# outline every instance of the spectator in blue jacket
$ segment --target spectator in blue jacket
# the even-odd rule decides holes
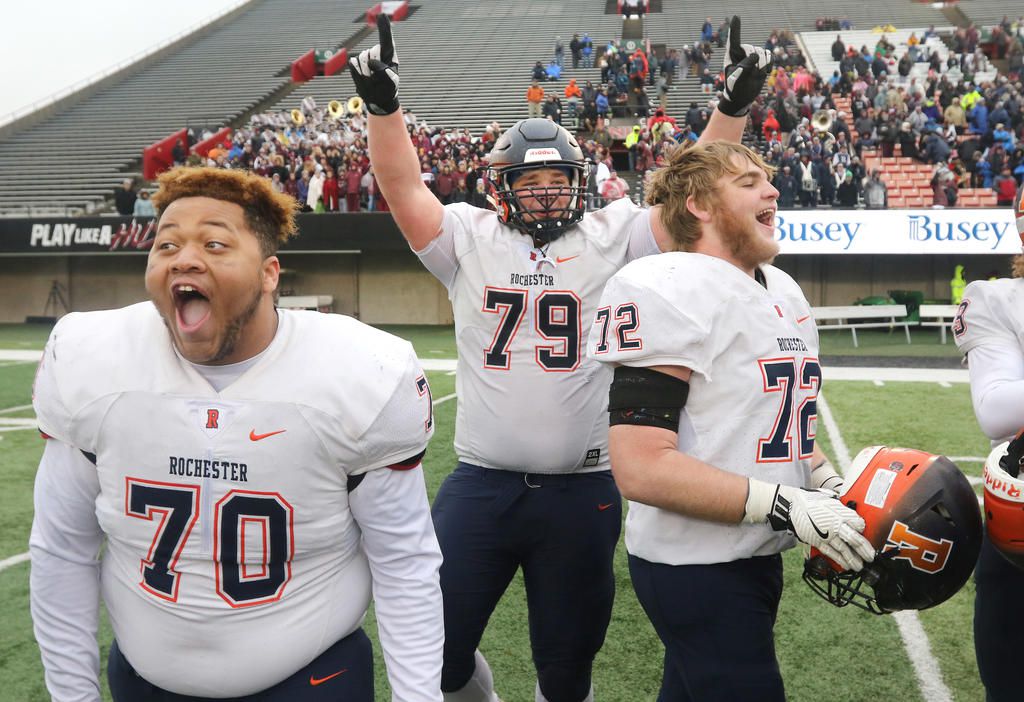
[[[989,113],[984,98],[978,98],[970,112],[969,117],[969,133],[984,135],[988,130]]]
[[[593,67],[593,52],[594,52],[592,40],[587,33],[584,33],[581,43],[581,52],[584,68],[589,68]]]

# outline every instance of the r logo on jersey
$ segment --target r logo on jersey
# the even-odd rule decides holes
[[[949,539],[934,540],[910,530],[907,525],[899,521],[895,521],[887,538],[883,553],[894,550],[899,551],[893,558],[900,559],[906,559],[914,569],[931,574],[939,573],[945,567],[954,543]]]
[[[212,406],[209,399],[186,400],[190,424],[203,432],[207,437],[212,438],[220,434],[220,432],[229,428],[235,417],[233,406],[229,403],[220,403]]]

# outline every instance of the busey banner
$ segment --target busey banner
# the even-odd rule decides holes
[[[991,254],[1012,255],[1021,253],[1021,246],[1011,208],[991,209],[868,210],[788,210],[776,212],[775,237],[783,254]]]

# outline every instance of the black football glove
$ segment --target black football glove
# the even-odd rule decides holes
[[[400,81],[397,70],[399,64],[395,50],[389,17],[382,12],[377,18],[377,26],[379,34],[379,43],[371,48],[363,51],[349,61],[349,68],[358,94],[362,99],[370,113],[381,116],[391,114],[400,109],[397,95]]]
[[[768,50],[748,44],[741,44],[740,35],[740,16],[732,16],[729,37],[728,63],[725,67],[725,79],[718,108],[724,114],[735,117],[747,116],[751,104],[760,93],[772,66],[772,55]]]

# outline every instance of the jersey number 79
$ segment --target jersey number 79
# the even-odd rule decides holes
[[[534,347],[536,363],[547,372],[570,372],[576,370],[580,363],[581,315],[581,302],[578,296],[570,291],[546,290],[539,293],[534,300],[534,323],[536,332],[542,340],[552,342],[548,344],[538,342]],[[489,369],[506,370],[510,369],[512,353],[509,349],[519,330],[528,309],[530,290],[495,288],[489,286],[485,288],[483,311],[499,315],[498,324],[490,345],[484,352],[484,367]]]

